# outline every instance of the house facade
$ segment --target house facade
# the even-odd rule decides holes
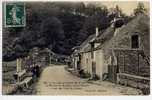
[[[97,30],[96,33],[97,34],[93,35],[91,39],[91,35],[84,43],[83,42],[76,54],[79,54],[78,59],[76,63],[77,63],[79,59],[79,68],[91,74],[91,78],[92,78],[98,75],[99,79],[103,80],[107,78],[112,82],[125,84],[127,85],[131,85],[131,86],[140,88],[144,85],[138,85],[141,84],[146,84],[146,86],[149,86],[150,68],[149,60],[150,56],[150,38],[149,17],[146,15],[142,14],[140,15],[135,17],[130,21],[126,24],[123,24],[117,27],[117,22],[118,22],[122,19],[115,20],[112,25],[101,33],[99,34]],[[140,82],[144,79],[145,83]],[[77,65],[74,66],[77,67]]]

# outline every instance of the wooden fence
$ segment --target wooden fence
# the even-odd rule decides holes
[[[148,77],[150,76],[150,68],[149,61],[145,58],[150,58],[146,56],[142,50],[133,50],[135,49],[131,50],[133,49],[129,50],[123,50],[115,49],[114,52],[117,59],[117,65],[119,68],[119,72],[121,73],[125,73],[139,76]]]
[[[117,80],[117,73],[124,73],[128,74],[133,75],[144,77],[150,77],[150,66],[147,59],[145,58],[148,58],[143,52],[142,50],[134,50],[130,49],[132,50],[115,49],[114,51],[114,55],[113,58],[115,55],[117,62],[116,60],[117,64],[115,65],[108,65],[108,71],[109,77],[109,81],[114,82],[118,81]]]

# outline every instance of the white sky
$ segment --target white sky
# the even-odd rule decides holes
[[[101,4],[105,5],[109,8],[112,8],[116,6],[117,5],[120,7],[125,14],[129,15],[133,13],[133,8],[134,10],[137,6],[139,2],[137,1],[122,1],[124,2],[120,1],[112,1],[108,2],[101,2]],[[147,7],[148,11],[149,12],[150,7],[150,3],[145,1],[144,3],[143,1],[143,3],[146,9]],[[99,3],[98,2],[98,4],[99,4]]]

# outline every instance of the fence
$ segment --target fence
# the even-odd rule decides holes
[[[145,77],[149,78],[150,76],[150,67],[149,62],[146,58],[146,56],[142,50],[134,50],[130,49],[132,50],[120,49],[114,49],[113,52],[113,57],[115,57],[117,61],[116,60],[117,64],[114,64],[108,65],[108,77],[109,81],[116,83],[117,82],[117,78],[118,74],[117,76],[118,72],[120,75],[121,73],[123,74],[137,76]]]
[[[119,66],[119,72],[121,73],[125,73],[133,75],[141,76],[146,77],[150,77],[150,66],[146,58],[148,58],[144,53],[142,50],[122,50],[116,49],[114,50],[115,54],[115,55],[117,59],[117,66]]]

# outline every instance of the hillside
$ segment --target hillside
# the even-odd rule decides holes
[[[110,24],[111,20],[114,18],[115,14],[113,14],[109,15],[109,12],[106,6],[97,7],[96,5],[91,3],[91,4],[86,5],[82,2],[73,3],[67,2],[66,3],[60,2],[52,2],[48,3],[42,2],[37,3],[26,3],[26,27],[10,28],[4,28],[3,26],[3,59],[4,61],[13,60],[17,58],[18,57],[27,56],[29,50],[33,48],[34,47],[44,48],[48,48],[52,50],[52,51],[56,53],[65,55],[69,55],[73,52],[72,48],[79,45],[90,35],[95,33],[95,27],[97,27],[98,26],[100,30],[106,29]],[[123,15],[126,19],[129,18],[127,17]]]

